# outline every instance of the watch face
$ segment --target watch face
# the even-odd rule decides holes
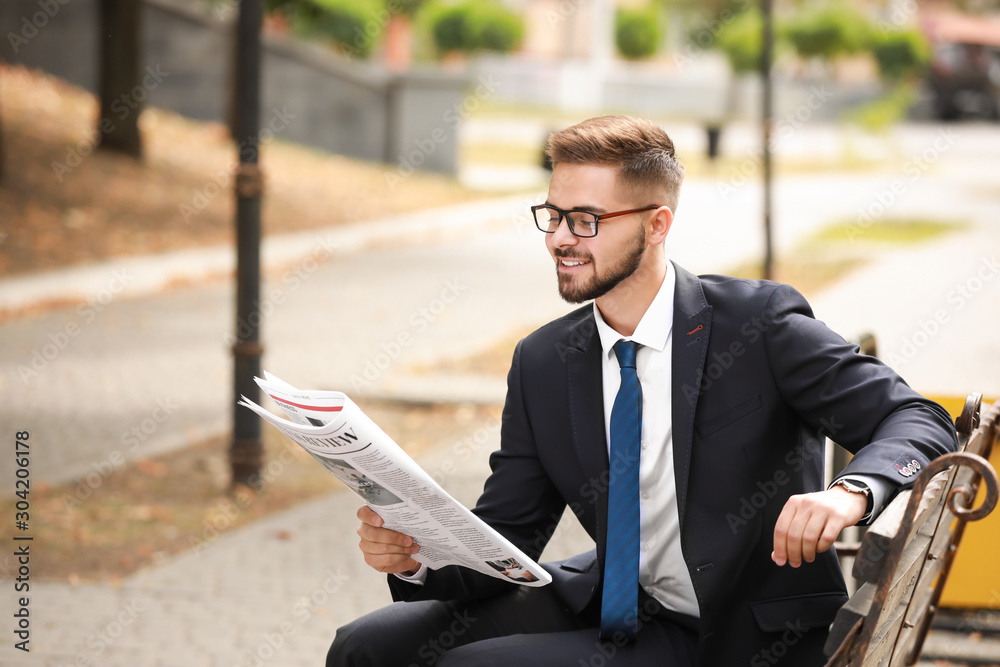
[[[842,480],[838,482],[838,485],[842,486],[850,492],[863,493],[867,494],[870,491],[867,487],[848,480]]]

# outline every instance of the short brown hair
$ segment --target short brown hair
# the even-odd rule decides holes
[[[665,204],[675,212],[685,167],[676,159],[673,142],[662,128],[648,120],[626,116],[615,115],[595,117],[551,134],[547,139],[545,152],[554,165],[562,163],[607,165],[617,167],[617,182],[636,198],[635,205]],[[656,201],[646,201],[650,194],[656,197]]]

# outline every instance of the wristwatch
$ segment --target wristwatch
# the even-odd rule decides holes
[[[842,478],[835,481],[830,488],[837,486],[842,487],[849,492],[853,493],[864,494],[867,500],[866,511],[861,521],[868,520],[873,508],[873,500],[872,493],[868,485],[855,480]]]

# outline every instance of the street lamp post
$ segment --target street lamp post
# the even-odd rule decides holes
[[[232,347],[234,358],[233,434],[229,453],[233,483],[259,488],[263,449],[260,418],[251,411],[236,405],[236,400],[241,394],[259,403],[259,389],[253,378],[260,375],[262,349],[259,332],[261,314],[254,309],[259,301],[260,277],[261,200],[263,189],[263,179],[259,164],[260,51],[261,0],[241,0],[237,28],[237,43],[235,63],[235,79],[236,87],[233,134],[237,142],[239,165],[235,181],[237,244],[237,276],[235,342]]]
[[[773,275],[772,230],[772,172],[771,149],[773,99],[771,69],[773,54],[773,21],[772,0],[762,0],[762,19],[763,29],[761,55],[762,96],[763,184],[763,215],[765,247],[764,251],[763,274],[764,279],[771,280]]]

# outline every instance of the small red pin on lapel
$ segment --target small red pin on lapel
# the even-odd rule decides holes
[[[691,331],[690,331],[686,334],[689,336],[703,329],[703,325],[698,325],[696,328]]]

